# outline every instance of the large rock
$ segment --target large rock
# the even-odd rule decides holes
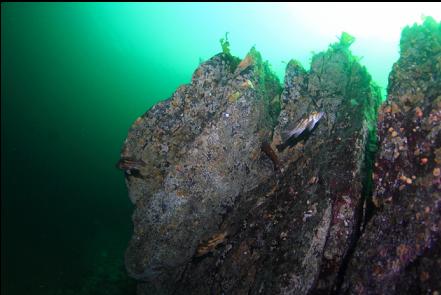
[[[423,25],[404,29],[401,43],[401,55],[390,76],[388,102],[381,109],[377,125],[377,110],[382,99],[366,70],[348,50],[354,38],[344,33],[339,42],[331,45],[328,50],[313,56],[309,72],[294,60],[287,65],[283,93],[276,79],[254,48],[242,62],[227,52],[215,56],[195,70],[191,84],[180,87],[171,98],[156,105],[134,123],[122,151],[120,167],[125,170],[129,194],[136,207],[133,217],[134,233],[126,253],[126,266],[130,275],[139,280],[138,294],[369,294],[440,293],[441,161],[441,26],[428,18]],[[319,111],[325,113],[316,127],[285,148],[285,131],[290,130],[306,115]],[[376,127],[380,143],[377,151]]]
[[[378,131],[380,145],[373,176],[375,184],[373,199],[376,208],[373,215],[357,245],[353,258],[350,263],[343,287],[346,292],[360,294],[439,294],[441,290],[441,243],[440,239],[441,225],[441,80],[441,25],[429,18],[420,26],[415,25],[403,31],[401,42],[401,54],[390,75],[387,102],[381,109],[379,116]]]
[[[304,115],[314,111],[324,111],[326,115],[308,138],[278,154],[282,164],[281,171],[274,171],[267,155],[260,152],[260,144],[265,140],[271,140],[272,126],[269,122],[273,110],[255,105],[262,100],[264,107],[278,92],[274,90],[257,99],[255,90],[245,109],[236,109],[236,103],[227,104],[230,118],[243,118],[238,131],[241,135],[234,144],[234,134],[222,137],[227,120],[223,116],[212,117],[214,127],[207,128],[195,140],[194,150],[209,146],[204,152],[222,150],[227,146],[227,153],[221,155],[222,162],[187,152],[180,166],[200,167],[196,163],[202,159],[200,170],[189,170],[177,180],[173,169],[164,181],[165,188],[150,196],[139,198],[135,215],[135,234],[127,253],[128,268],[132,275],[151,280],[139,286],[139,294],[163,293],[188,294],[274,293],[303,294],[316,290],[330,291],[340,278],[339,272],[362,220],[361,215],[364,202],[363,185],[365,176],[363,172],[369,139],[374,125],[376,107],[380,100],[378,90],[372,86],[370,76],[349,52],[349,44],[342,41],[331,46],[328,51],[313,56],[311,69],[308,73],[294,60],[288,64],[282,100],[282,108],[271,143],[273,150],[281,141],[281,133]],[[159,199],[169,208],[177,193],[166,187],[171,176],[178,189],[184,191],[186,203],[163,213],[171,222],[164,218],[155,220],[146,217],[155,213],[154,200]],[[258,88],[260,71],[253,71],[238,84],[247,79]],[[246,173],[230,169],[235,164],[247,163]],[[203,178],[207,170],[217,176],[226,173],[221,177],[212,177],[209,182]],[[154,277],[158,268],[168,276],[162,278]],[[226,81],[235,81],[237,73],[227,77]],[[278,89],[267,81],[265,89]],[[183,210],[188,203],[192,204],[193,211]],[[197,180],[189,186],[182,188],[190,179]],[[254,115],[249,109],[259,110]],[[164,230],[156,233],[156,227]],[[222,139],[212,142],[213,137]],[[216,98],[226,100],[224,95]],[[236,160],[229,162],[231,156]],[[240,148],[228,148],[235,145]]]
[[[133,124],[123,148],[120,165],[126,172],[126,179],[131,200],[137,205],[133,216],[134,232],[126,253],[126,268],[133,278],[158,283],[153,288],[165,293],[180,276],[194,255],[201,255],[200,243],[207,240],[218,231],[223,220],[240,196],[256,187],[274,172],[270,159],[260,157],[261,142],[269,140],[278,114],[273,112],[279,102],[280,86],[276,77],[262,61],[259,53],[253,49],[242,62],[228,54],[219,54],[201,65],[194,73],[191,84],[180,87],[171,98],[156,105]]]

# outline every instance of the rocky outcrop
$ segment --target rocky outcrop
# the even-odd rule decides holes
[[[313,57],[310,71],[306,72],[297,62],[291,61],[287,67],[284,90],[281,97],[282,109],[272,142],[273,148],[281,142],[281,133],[306,113],[316,110],[325,111],[325,116],[311,135],[301,142],[278,153],[283,170],[253,190],[240,196],[240,200],[232,211],[240,214],[226,216],[223,227],[232,234],[223,240],[223,244],[215,249],[207,256],[190,263],[177,285],[176,294],[188,293],[199,294],[215,293],[236,294],[304,294],[317,290],[331,291],[339,279],[339,270],[351,246],[361,219],[361,210],[364,204],[363,185],[366,148],[369,142],[369,130],[374,124],[372,113],[379,103],[380,97],[365,69],[353,58],[348,49],[349,45],[341,42],[331,46],[329,50]]]
[[[350,293],[363,294],[430,294],[441,291],[441,258],[440,254],[441,212],[441,47],[441,25],[428,18],[423,25],[406,28],[402,33],[400,59],[395,64],[389,79],[388,98],[380,111],[378,124],[379,150],[375,163],[373,202],[375,206],[374,214],[357,245],[354,256],[349,265],[344,285],[344,289]]]
[[[440,122],[441,118],[440,67],[440,26],[429,18],[423,26],[415,26],[404,31],[401,46],[401,56],[390,77],[388,102],[381,109],[377,126],[377,110],[381,102],[380,92],[365,69],[349,51],[353,38],[345,33],[325,51],[313,56],[309,72],[293,59],[287,64],[284,90],[254,48],[242,61],[230,55],[227,43],[223,43],[224,52],[204,63],[195,71],[191,83],[180,87],[171,98],[156,105],[133,124],[123,148],[119,167],[125,171],[129,194],[136,207],[133,217],[134,233],[126,253],[126,266],[130,275],[139,280],[138,294],[274,294],[403,293],[438,288],[441,246],[438,239],[440,223]],[[324,112],[318,123],[293,141],[286,141],[286,131],[292,130],[305,115]],[[380,143],[377,155],[376,129],[378,125]]]
[[[134,123],[124,146],[120,165],[125,171],[130,196],[136,207],[133,217],[134,233],[126,254],[126,266],[130,274],[137,279],[169,283],[178,278],[194,255],[201,255],[200,242],[208,240],[219,228],[225,216],[237,201],[240,195],[255,188],[259,184],[270,177],[273,171],[272,164],[268,159],[260,159],[261,143],[270,139],[276,118],[271,104],[279,104],[280,85],[258,53],[253,48],[242,62],[227,54],[219,54],[200,66],[194,73],[191,84],[182,86],[174,93],[172,98],[156,105]],[[160,288],[168,288],[160,284]]]

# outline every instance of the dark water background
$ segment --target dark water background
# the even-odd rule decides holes
[[[188,83],[200,59],[206,59],[220,51],[219,38],[230,31],[232,53],[242,58],[253,44],[269,59],[279,77],[283,79],[284,62],[295,56],[307,67],[311,52],[325,49],[341,32],[334,32],[330,35],[315,35],[284,7],[243,4],[170,4],[24,3],[1,3],[1,254],[1,292],[8,295],[25,294],[134,294],[134,283],[124,274],[123,254],[131,233],[131,213],[133,208],[128,198],[122,173],[115,168],[120,148],[132,122],[156,102],[169,97],[180,84]],[[367,55],[363,61],[384,91],[390,67],[398,56],[398,35],[373,47],[371,37],[360,36],[354,48],[354,54]]]
[[[128,198],[122,173],[114,167],[119,157],[119,150],[131,123],[156,101],[169,96],[182,81],[188,81],[191,72],[165,72],[156,61],[152,62],[149,56],[157,57],[159,48],[145,47],[142,54],[134,36],[119,38],[122,33],[111,28],[106,13],[96,14],[93,7],[69,4],[2,4],[1,99],[1,192],[2,198],[1,221],[1,288],[2,294],[72,294],[123,294],[124,288],[134,291],[124,276],[122,258],[131,233],[131,204]]]

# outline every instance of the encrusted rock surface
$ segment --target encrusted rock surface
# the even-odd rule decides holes
[[[436,294],[441,292],[441,258],[440,254],[441,212],[441,177],[439,172],[441,167],[441,26],[428,18],[422,26],[414,26],[403,31],[401,42],[401,57],[393,67],[389,80],[388,99],[379,112],[378,132],[380,144],[373,175],[374,183],[373,201],[376,207],[374,214],[358,243],[352,260],[347,271],[344,287],[349,293],[364,294]]]
[[[441,136],[440,25],[429,19],[423,25],[405,29],[401,41],[401,56],[391,72],[387,103],[382,106],[377,125],[377,110],[382,99],[368,72],[348,50],[354,38],[345,33],[325,51],[313,56],[309,72],[293,59],[287,66],[283,91],[274,75],[254,48],[242,61],[225,51],[204,63],[195,71],[191,83],[180,87],[170,99],[160,102],[134,123],[122,150],[120,166],[125,172],[130,198],[137,205],[133,216],[134,233],[126,253],[126,266],[130,275],[139,280],[138,294],[391,294],[440,292],[441,250],[439,239],[441,204],[440,196]],[[285,140],[284,132],[293,128],[300,118],[315,111],[325,112],[316,127],[283,150],[275,148]],[[378,153],[376,142],[376,127],[379,135]]]
[[[133,216],[134,233],[126,254],[126,267],[133,277],[143,280],[170,281],[178,277],[197,250],[197,246],[217,231],[225,215],[237,200],[238,196],[254,188],[272,174],[272,163],[267,159],[260,159],[260,149],[262,142],[270,138],[275,121],[270,104],[278,102],[280,91],[279,82],[262,60],[259,53],[253,49],[242,62],[229,55],[219,54],[200,66],[194,73],[191,84],[180,87],[169,100],[159,103],[134,123],[124,147],[122,158],[138,163],[133,169],[125,167],[130,196],[137,206]]]
[[[375,117],[371,114],[379,103],[380,97],[365,69],[352,57],[347,46],[337,43],[328,50],[313,57],[310,72],[306,72],[297,62],[291,61],[287,67],[284,90],[281,97],[282,109],[272,142],[273,147],[281,142],[280,133],[306,113],[316,110],[325,111],[325,116],[311,135],[302,142],[279,153],[282,165],[282,174],[277,174],[254,190],[242,195],[232,211],[238,213],[227,216],[223,225],[230,234],[217,249],[208,255],[189,264],[177,286],[176,294],[184,294],[190,291],[194,294],[223,294],[303,294],[319,290],[331,291],[339,279],[338,273],[361,220],[361,210],[364,203],[363,188],[363,168],[370,127],[374,126]]]

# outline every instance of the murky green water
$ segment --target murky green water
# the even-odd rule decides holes
[[[440,20],[441,8],[438,4],[396,5],[361,7],[353,4],[296,6],[292,4],[86,4],[27,4],[1,3],[1,155],[2,233],[1,246],[2,294],[134,294],[134,283],[125,276],[122,257],[131,233],[131,205],[128,199],[122,173],[115,168],[121,145],[132,122],[156,102],[166,98],[181,84],[188,82],[198,63],[221,51],[219,40],[228,31],[232,54],[243,57],[253,44],[271,64],[282,80],[286,61],[295,57],[307,68],[311,52],[323,50],[344,30],[358,38],[352,47],[354,55],[363,56],[362,62],[385,92],[389,71],[398,54],[399,34],[402,27],[419,19],[422,13],[429,14]]]

